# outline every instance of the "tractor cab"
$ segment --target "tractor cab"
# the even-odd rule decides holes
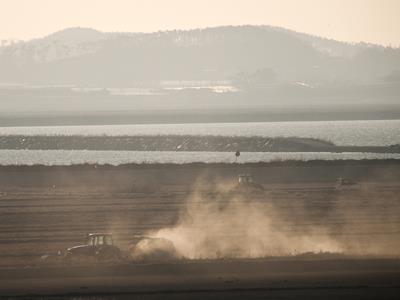
[[[106,245],[111,246],[113,245],[113,239],[111,234],[103,233],[91,233],[87,235],[87,245],[98,247],[98,246],[102,246]]]
[[[111,234],[105,233],[88,233],[85,244],[72,247],[67,249],[65,254],[65,258],[67,262],[71,262],[75,260],[87,262],[91,260],[100,261],[119,260],[122,256],[121,250],[113,244],[113,239]]]
[[[236,191],[239,192],[255,192],[264,190],[263,186],[262,185],[255,182],[254,183],[253,177],[251,174],[245,173],[247,174],[239,174],[238,177],[238,183],[235,188]]]

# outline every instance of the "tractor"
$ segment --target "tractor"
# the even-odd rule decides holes
[[[336,183],[335,188],[340,190],[341,189],[347,189],[351,187],[355,187],[358,186],[357,182],[347,179],[340,177],[338,177]]]
[[[241,192],[252,192],[263,191],[264,189],[262,185],[254,182],[253,177],[251,174],[239,174],[238,177],[238,183],[235,188],[236,191]]]
[[[69,248],[65,251],[64,260],[67,263],[80,262],[85,263],[108,262],[114,262],[123,260],[124,256],[122,252],[118,247],[114,245],[112,235],[108,233],[91,233],[87,235],[86,244],[76,246]]]

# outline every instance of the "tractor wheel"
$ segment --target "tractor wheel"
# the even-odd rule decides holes
[[[70,254],[66,256],[65,255],[64,262],[65,264],[70,265],[87,265],[94,264],[96,263],[96,259],[92,256],[79,254]]]
[[[113,249],[102,249],[98,251],[97,250],[96,255],[97,261],[102,262],[110,262],[114,263],[119,262],[123,259],[122,258],[121,252]]]

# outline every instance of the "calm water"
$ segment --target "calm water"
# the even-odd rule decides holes
[[[91,163],[92,164],[106,164],[117,165],[129,163],[169,163],[180,164],[196,162],[217,163],[230,163],[235,162],[235,155],[231,152],[180,152],[158,151],[149,152],[147,151],[98,151],[76,150],[0,150],[0,165],[33,165],[37,164],[46,165],[65,165]],[[316,160],[332,160],[351,159],[355,160],[364,159],[400,159],[400,154],[356,153],[328,153],[320,152],[314,153],[310,152],[304,153],[300,152],[292,153],[256,152],[246,152],[241,154],[238,163],[257,162],[265,162],[287,160],[298,160],[303,161]]]
[[[380,120],[376,121],[337,121],[305,122],[273,122],[251,123],[225,123],[129,125],[77,126],[21,127],[0,127],[0,136],[17,134],[22,135],[92,135],[96,136],[107,135],[111,136],[132,135],[210,135],[233,136],[292,137],[311,137],[331,141],[337,145],[348,145],[367,146],[400,144],[400,120]],[[195,162],[215,163],[219,162],[230,163],[236,161],[232,152],[177,152],[115,151],[55,150],[0,150],[0,165],[30,165],[34,164],[53,165],[64,165],[90,163],[118,165],[128,163],[175,163],[179,164]],[[313,160],[368,159],[385,159],[389,158],[400,159],[400,154],[356,153],[253,153],[244,153],[240,156],[239,163],[254,162],[267,162],[281,160],[297,160],[304,161]]]
[[[0,135],[9,135],[13,134],[30,135],[110,135],[114,136],[123,135],[210,135],[233,136],[292,137],[308,137],[321,139],[330,141],[338,145],[348,145],[367,146],[400,144],[400,120],[379,120],[373,121],[370,120],[366,121],[323,121],[301,122],[272,122],[250,123],[218,123],[196,124],[169,124],[137,125],[113,125],[91,126],[59,126],[37,127],[0,127]]]

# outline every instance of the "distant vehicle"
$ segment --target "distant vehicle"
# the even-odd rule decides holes
[[[249,185],[247,184],[252,184],[253,182],[253,178],[251,174],[239,174],[238,177],[238,183],[240,184]]]
[[[349,180],[350,179],[346,179],[344,178],[341,177],[337,178],[336,184],[336,188],[340,188],[338,189],[345,187],[353,186],[357,185],[357,182]]]
[[[248,174],[239,174],[238,177],[238,184],[236,188],[236,189],[240,191],[240,190],[245,191],[249,191],[254,190],[252,191],[260,190],[264,190],[264,189],[261,184],[258,184],[254,182],[253,177],[252,175],[247,173]]]

